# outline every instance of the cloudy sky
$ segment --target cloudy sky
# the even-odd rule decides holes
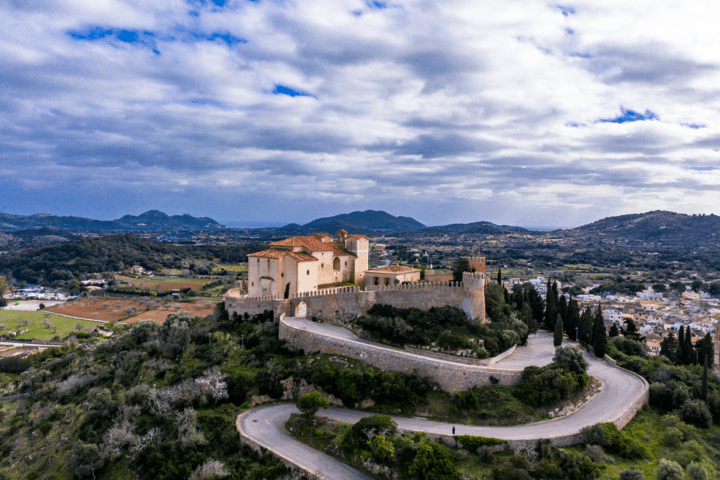
[[[211,217],[224,222],[307,222],[318,217],[371,208],[409,216],[429,225],[486,220],[505,225],[575,227],[611,215],[663,209],[686,213],[720,213],[720,53],[717,21],[720,7],[709,1],[603,0],[556,3],[539,1],[189,0],[3,0],[0,11],[0,212],[22,214],[45,212],[110,219],[151,209]]]

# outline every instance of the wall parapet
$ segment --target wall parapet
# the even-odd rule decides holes
[[[515,352],[516,345],[513,345],[512,347],[494,357],[481,359],[470,357],[464,357],[455,355],[436,352],[405,346],[404,350],[414,354],[451,362],[467,365],[485,366],[494,364]]]
[[[294,318],[282,318],[279,327],[279,338],[286,341],[294,347],[310,353],[315,352],[338,355],[363,361],[384,371],[398,371],[408,374],[415,372],[422,376],[434,379],[444,391],[466,391],[474,387],[491,384],[490,377],[495,376],[502,385],[512,385],[520,382],[522,371],[507,370],[438,359],[363,341],[356,337],[349,330],[343,329],[342,337],[336,337],[324,332],[312,331],[297,324],[297,322],[308,322],[308,326],[312,325],[308,320]]]

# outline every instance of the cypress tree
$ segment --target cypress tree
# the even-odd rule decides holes
[[[701,389],[701,399],[707,403],[708,391],[708,364],[707,357],[705,357],[703,368],[702,384]]]
[[[555,347],[559,347],[562,343],[563,337],[563,322],[561,316],[558,314],[556,321],[555,326],[553,337],[553,342]]]
[[[678,345],[676,355],[676,364],[683,364],[687,356],[685,352],[686,345],[684,337],[685,339],[684,327],[681,326],[679,330],[678,339]]]
[[[557,305],[557,312],[561,316],[564,326],[567,322],[568,308],[566,296],[562,294],[559,298]]]
[[[685,347],[686,358],[685,359],[685,364],[687,365],[695,363],[696,360],[692,343],[692,334],[689,324],[686,328],[685,339],[686,346]]]
[[[593,327],[593,349],[596,356],[600,358],[604,358],[607,348],[607,340],[606,331],[604,323],[604,319],[602,313],[601,305],[599,305],[597,310]]]
[[[674,363],[676,362],[677,356],[678,343],[674,335],[671,331],[661,342],[661,348],[660,355],[664,356]]]
[[[589,306],[587,306],[580,319],[579,326],[579,339],[582,345],[588,345],[590,342],[590,336],[592,328],[593,323],[592,312]]]
[[[549,331],[554,331],[554,325],[556,320],[557,312],[555,297],[553,294],[552,285],[550,280],[548,280],[547,287],[546,301],[545,318],[545,328]]]
[[[579,306],[576,300],[570,298],[569,304],[567,310],[567,315],[568,319],[565,325],[567,335],[569,339],[573,340],[577,340],[577,334],[576,327],[579,327],[580,314],[579,310]]]
[[[609,337],[617,337],[619,334],[619,330],[616,323],[613,323],[613,324],[610,329],[609,333]]]
[[[501,268],[498,269],[497,277],[497,281],[499,285],[502,285],[502,277]]]
[[[704,359],[707,358],[709,364],[712,364],[714,360],[714,344],[710,333],[707,333],[703,339],[700,343],[699,360],[701,363],[704,362]]]

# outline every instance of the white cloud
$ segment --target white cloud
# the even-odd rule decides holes
[[[253,219],[300,221],[353,209],[386,208],[431,224],[484,220],[535,225],[570,226],[610,215],[658,208],[701,213],[718,210],[718,173],[705,167],[717,165],[720,133],[717,121],[720,54],[716,47],[717,8],[708,2],[578,1],[559,7],[543,2],[387,2],[387,8],[370,8],[364,1],[228,1],[224,7],[201,1],[105,2],[14,2],[0,7],[4,23],[0,38],[0,157],[3,169],[2,187],[34,201],[14,207],[52,211],[57,199],[45,191],[73,182],[91,191],[108,190],[133,209],[164,204],[166,192],[183,193],[174,207],[229,219],[226,207],[264,191],[263,206]],[[624,110],[649,115],[651,120],[615,124],[599,121],[622,117]],[[73,213],[91,215],[108,206],[81,203]],[[297,96],[272,94],[277,85],[305,94]],[[138,42],[123,42],[135,34]]]

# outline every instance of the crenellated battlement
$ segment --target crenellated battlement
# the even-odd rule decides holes
[[[379,285],[371,291],[362,290],[355,286],[344,286],[291,294],[286,300],[275,295],[254,296],[240,295],[238,290],[229,292],[224,297],[226,308],[230,314],[251,314],[261,313],[267,310],[273,310],[276,316],[298,316],[308,308],[312,316],[319,318],[326,318],[362,316],[375,304],[387,304],[402,308],[414,308],[426,309],[443,306],[454,306],[463,310],[470,318],[485,321],[484,287],[486,282],[486,275],[482,272],[464,272],[462,282],[446,281],[426,281],[389,285]]]

